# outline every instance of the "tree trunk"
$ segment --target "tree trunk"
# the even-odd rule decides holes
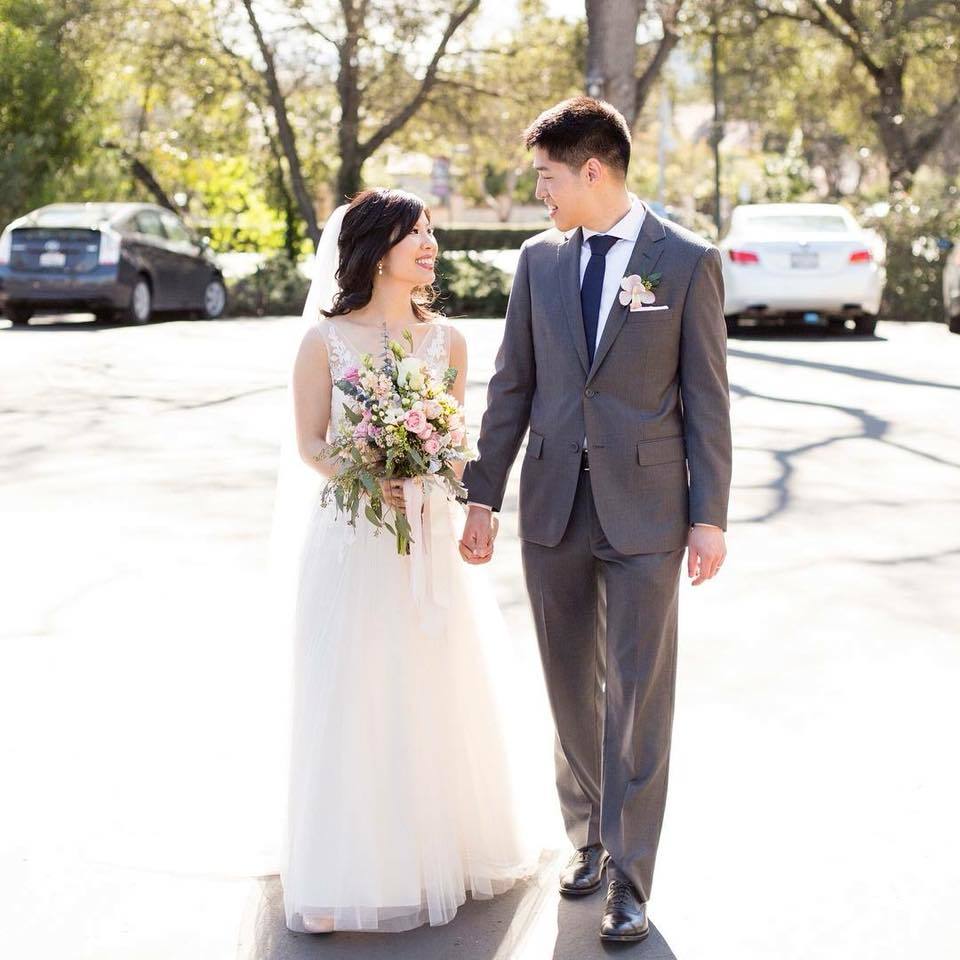
[[[361,154],[359,142],[360,130],[359,118],[361,101],[358,52],[363,25],[362,11],[355,8],[352,0],[342,0],[345,29],[344,37],[339,46],[339,67],[336,84],[341,111],[341,115],[337,133],[340,162],[336,183],[338,202],[348,202],[361,189],[361,170],[365,157]]]
[[[361,142],[359,121],[362,96],[358,48],[365,35],[366,3],[362,0],[340,0],[345,24],[344,39],[338,44],[339,64],[337,88],[341,109],[341,118],[338,130],[338,141],[341,163],[337,178],[337,191],[341,200],[347,200],[360,190],[362,165],[383,144],[402,129],[423,105],[436,83],[439,66],[450,40],[467,18],[479,8],[480,0],[463,0],[451,13],[444,32],[435,49],[422,79],[410,98],[367,139]]]
[[[606,100],[622,113],[629,127],[633,127],[637,114],[636,98],[637,94],[636,62],[637,54],[636,36],[641,4],[641,0],[585,0],[588,31],[586,74],[586,91],[589,95]]]
[[[278,136],[288,165],[291,183],[300,213],[306,223],[308,234],[315,246],[319,243],[320,232],[313,201],[304,179],[294,133],[289,121],[285,99],[279,86],[273,54],[264,37],[252,5],[252,0],[242,0],[264,64],[263,74],[277,126]]]
[[[917,164],[911,168],[910,144],[905,122],[904,107],[903,68],[900,63],[883,67],[880,77],[875,78],[880,105],[873,113],[886,159],[890,188],[909,191],[912,185],[913,176],[922,158],[918,158]]]

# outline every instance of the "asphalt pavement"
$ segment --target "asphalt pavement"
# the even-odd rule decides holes
[[[656,932],[645,944],[612,951],[595,937],[603,898],[561,902],[555,887],[558,852],[535,878],[495,901],[468,902],[449,925],[396,935],[294,935],[284,928],[278,879],[270,874],[271,816],[279,801],[277,719],[278,639],[256,613],[265,567],[286,341],[294,319],[158,322],[142,329],[67,318],[0,330],[0,845],[0,939],[5,957],[68,960],[374,960],[588,960],[610,954],[689,960],[912,960],[955,956],[960,945],[960,831],[955,735],[960,723],[960,339],[938,324],[880,323],[877,335],[742,332],[728,343],[736,460],[726,563],[715,581],[681,588],[681,651],[669,801],[651,907]],[[534,643],[520,575],[514,472],[491,576],[518,643]],[[464,321],[471,355],[468,419],[476,429],[502,325],[495,321]]]

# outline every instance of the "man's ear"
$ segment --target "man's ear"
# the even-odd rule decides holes
[[[581,169],[581,174],[587,184],[593,185],[597,184],[601,179],[603,175],[602,163],[596,158],[592,157],[586,161]]]

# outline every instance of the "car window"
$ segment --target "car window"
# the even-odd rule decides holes
[[[135,220],[136,228],[139,233],[162,238],[166,237],[159,217],[157,213],[153,211],[141,211],[136,215]]]
[[[850,228],[847,222],[842,216],[826,214],[775,214],[771,215],[755,215],[748,218],[747,226],[768,231],[789,231],[832,232],[844,233],[849,232]]]
[[[177,217],[171,213],[163,212],[160,215],[166,235],[173,241],[181,243],[192,243],[192,239],[183,225]]]

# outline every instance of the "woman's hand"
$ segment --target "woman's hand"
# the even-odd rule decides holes
[[[395,510],[402,511],[405,505],[403,489],[403,480],[399,478],[384,478],[379,481],[383,500],[385,504]]]

